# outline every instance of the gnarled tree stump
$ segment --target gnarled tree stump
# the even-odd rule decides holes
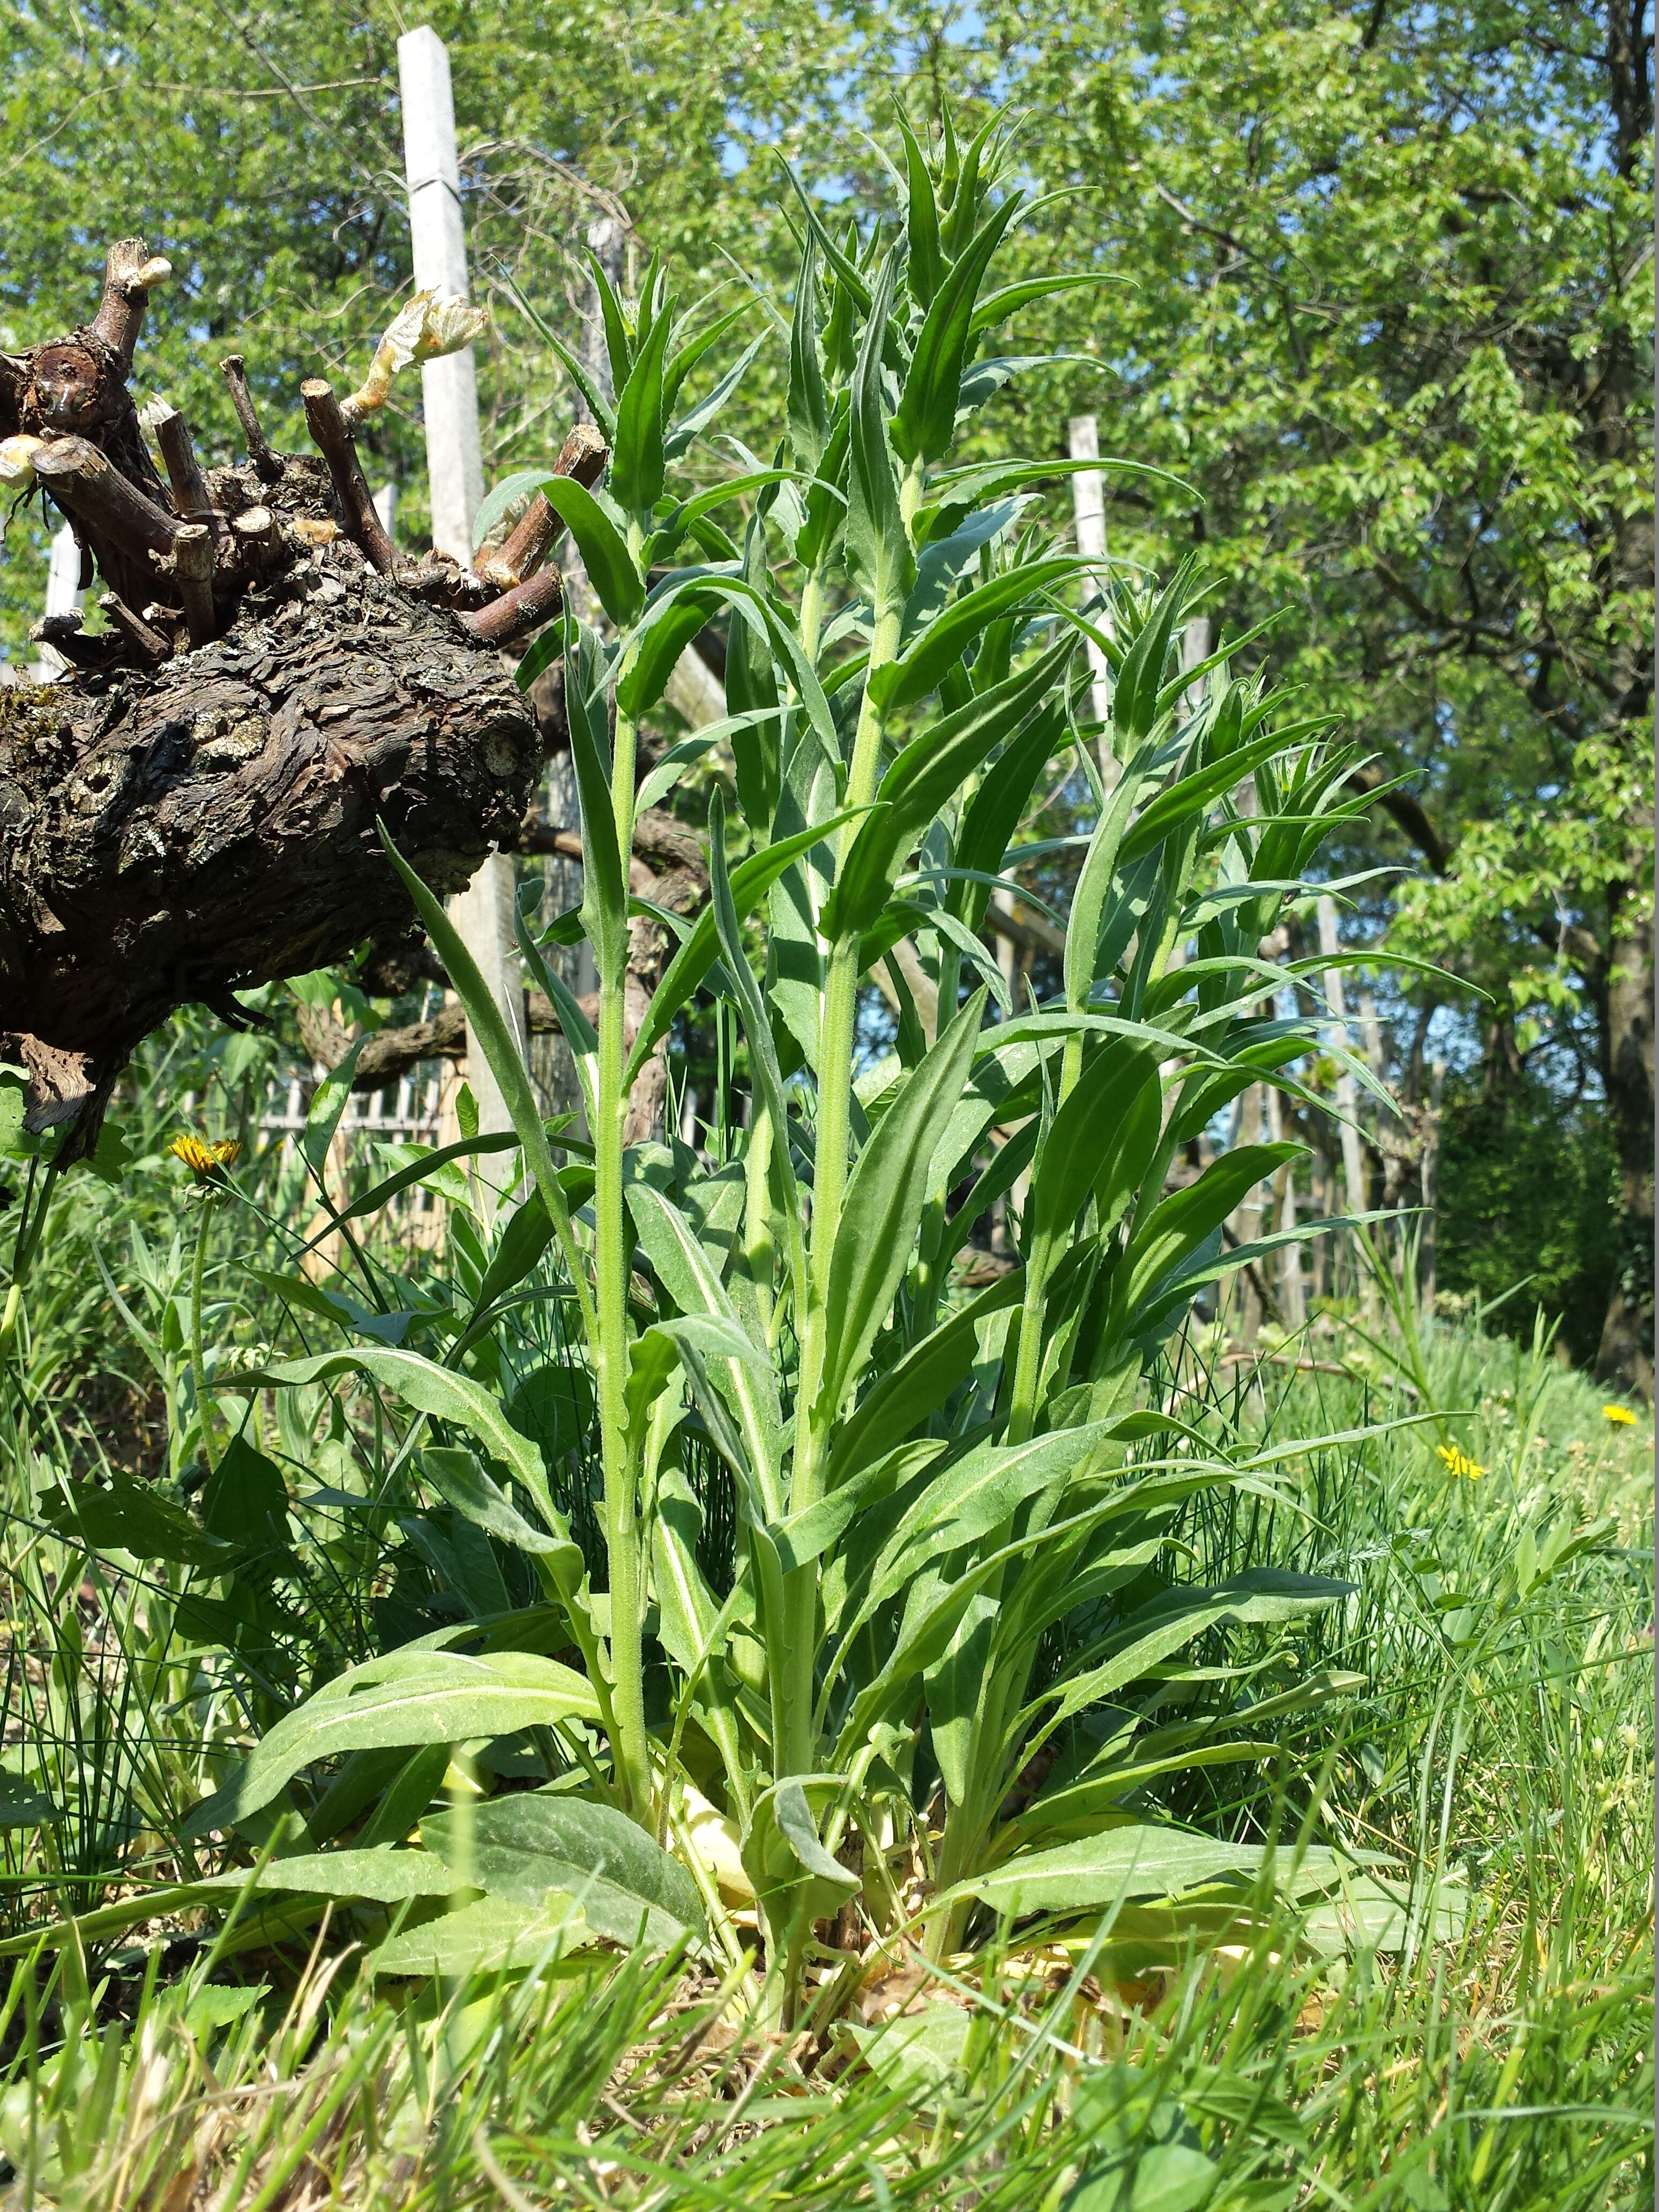
[[[367,937],[407,929],[410,908],[375,835],[377,817],[422,875],[442,891],[463,886],[491,848],[514,845],[535,788],[544,739],[500,653],[560,611],[560,578],[544,565],[556,524],[538,498],[507,540],[472,570],[438,556],[400,567],[374,511],[351,439],[352,412],[320,379],[301,388],[317,456],[278,455],[261,431],[237,356],[224,366],[250,453],[246,464],[203,471],[180,416],[150,416],[167,479],[152,461],[126,383],[148,290],[168,271],[134,239],[110,249],[102,305],[88,327],[0,362],[0,459],[12,484],[36,483],[64,514],[105,584],[108,629],[94,636],[64,617],[41,629],[70,667],[58,682],[0,690],[0,1054],[29,1068],[31,1127],[78,1120],[72,1144],[89,1143],[114,1078],[137,1043],[183,1004],[198,1000],[244,1022],[230,992],[337,961]],[[607,457],[597,432],[574,431],[557,466],[593,483]]]

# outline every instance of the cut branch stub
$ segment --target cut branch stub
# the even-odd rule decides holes
[[[374,507],[373,496],[357,458],[355,446],[331,385],[325,379],[311,379],[300,386],[308,428],[327,465],[346,529],[380,574],[391,574],[396,564],[395,551]]]
[[[266,483],[276,483],[283,476],[283,460],[270,446],[262,427],[246,380],[245,357],[234,354],[225,357],[221,367],[255,473]]]
[[[171,265],[164,258],[150,256],[143,239],[135,237],[116,241],[107,251],[103,295],[92,328],[120,358],[124,373],[130,368],[149,290],[171,275]]]
[[[177,512],[187,520],[211,523],[216,520],[206,482],[197,458],[188,427],[182,415],[168,407],[156,422],[155,437],[167,475],[173,503]]]
[[[507,590],[515,586],[538,569],[562,526],[545,495],[537,493],[518,524],[494,553],[477,563],[477,573],[485,580]],[[569,477],[589,490],[599,482],[608,459],[608,448],[595,425],[583,423],[573,427],[550,474]]]
[[[213,593],[215,568],[211,529],[204,523],[181,524],[175,533],[173,562],[192,646],[199,647],[211,641],[216,629]]]

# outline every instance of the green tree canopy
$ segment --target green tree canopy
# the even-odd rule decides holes
[[[1010,251],[1009,267],[1073,266],[1120,279],[1022,310],[994,339],[1010,355],[1084,356],[1014,378],[995,405],[1029,418],[986,433],[1063,456],[1068,414],[1096,413],[1102,448],[1171,470],[1190,489],[1110,481],[1108,544],[1115,560],[1158,568],[1194,546],[1216,579],[1214,616],[1233,635],[1275,612],[1277,627],[1252,650],[1375,749],[1378,781],[1408,777],[1336,864],[1410,869],[1365,898],[1362,926],[1481,983],[1497,1007],[1462,1028],[1495,1066],[1573,1062],[1607,1100],[1617,1146],[1623,1261],[1602,1351],[1610,1370],[1639,1371],[1652,1218],[1650,674],[1650,37],[1643,0],[1468,0],[1434,10],[1291,0],[1288,5],[885,7],[653,9],[581,0],[554,15],[475,0],[429,11],[452,50],[477,284],[505,274],[574,320],[583,281],[575,253],[593,213],[621,202],[639,241],[767,326],[745,278],[780,290],[795,257],[771,154],[779,150],[864,231],[896,208],[895,96],[925,133],[945,97],[1019,110],[1028,177],[1052,195]],[[105,238],[141,228],[180,272],[152,313],[143,368],[214,442],[232,437],[216,361],[240,349],[288,435],[300,376],[360,369],[408,269],[392,8],[35,3],[0,25],[7,252],[0,319],[21,340],[72,324],[88,310]],[[571,395],[505,301],[481,364],[493,465],[539,458],[562,424]],[[411,382],[375,422],[374,462],[409,487],[406,534],[420,534],[418,398]],[[43,534],[12,521],[1,640],[15,656],[38,601]],[[750,371],[757,418],[787,367],[778,340]]]

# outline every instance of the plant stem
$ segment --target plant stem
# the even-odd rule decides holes
[[[830,1272],[847,1184],[860,935],[854,931],[838,937],[830,954],[821,1019],[810,1263],[810,1303],[802,1339],[790,1510],[797,1513],[822,1499],[827,1441],[836,1408],[819,1402],[826,1344]],[[808,1772],[812,1763],[814,1668],[818,1577],[816,1565],[799,1568],[785,1579],[787,1741],[774,1750],[776,1775]],[[884,722],[866,684],[848,781],[846,805],[862,808],[872,801],[880,777]],[[895,599],[877,614],[867,667],[871,675],[898,655],[902,605]],[[901,502],[907,526],[920,498],[921,473],[915,469],[905,479]],[[859,824],[844,825],[837,838],[838,865],[843,863]]]
[[[216,1472],[220,1462],[217,1443],[214,1431],[215,1403],[209,1391],[205,1368],[203,1328],[203,1303],[205,1260],[212,1199],[206,1191],[200,1195],[198,1221],[191,1282],[191,1370],[203,1454],[210,1473]]]
[[[627,1304],[629,1243],[625,1232],[623,1201],[623,1133],[628,1100],[623,1080],[625,1068],[626,929],[620,950],[599,978],[599,1062],[594,1140],[596,1250],[596,1352],[610,1596],[615,1778],[623,1808],[643,1825],[651,1826],[652,1775],[643,1701],[642,1593],[635,1475],[628,1435],[626,1395],[629,1355]],[[615,831],[626,883],[634,818],[636,732],[632,720],[619,711],[616,718],[611,782]]]

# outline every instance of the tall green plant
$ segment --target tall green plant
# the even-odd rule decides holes
[[[1212,1626],[1286,1619],[1340,1594],[1334,1582],[1255,1571],[1222,1587],[1182,1587],[1168,1535],[1195,1490],[1271,1483],[1277,1455],[1221,1462],[1170,1413],[1138,1403],[1139,1377],[1203,1287],[1268,1248],[1224,1246],[1224,1223],[1295,1146],[1234,1149],[1174,1189],[1170,1170],[1247,1083],[1280,1082],[1316,1031],[1273,1002],[1286,977],[1258,954],[1338,823],[1351,757],[1227,662],[1177,665],[1195,578],[1091,604],[1088,573],[1031,519],[1048,460],[953,461],[957,428],[1028,362],[987,350],[1006,318],[1067,277],[988,289],[993,260],[1024,204],[996,127],[959,146],[947,126],[936,162],[908,131],[904,221],[890,236],[837,238],[805,195],[785,431],[774,462],[707,491],[674,489],[672,472],[742,372],[676,415],[705,339],[688,335],[654,263],[634,305],[599,283],[615,403],[565,354],[612,448],[603,489],[532,472],[578,544],[609,624],[603,635],[572,617],[526,656],[523,684],[560,655],[584,830],[583,933],[599,973],[597,1028],[573,1004],[521,922],[526,962],[559,1009],[580,1076],[592,1152],[560,1168],[511,1037],[436,900],[393,853],[509,1101],[532,1187],[520,1255],[556,1243],[597,1399],[608,1590],[595,1595],[536,1451],[477,1380],[475,1323],[441,1364],[414,1351],[359,1348],[240,1379],[243,1388],[358,1370],[483,1453],[428,1452],[423,1466],[450,1507],[527,1555],[587,1674],[511,1673],[501,1708],[568,1731],[596,1790],[641,1826],[678,1835],[680,1770],[696,1773],[734,1825],[763,1923],[773,2010],[796,2013],[817,1923],[854,1895],[878,1919],[900,1911],[887,1860],[896,1843],[935,1852],[928,1941],[948,1948],[975,1907],[1059,1913],[1168,1894],[1259,1866],[1262,1850],[1159,1830],[1126,1808],[1129,1792],[1194,1752],[1135,1758],[1133,1721],[1085,1741],[1070,1723],[1125,1695]],[[639,732],[690,635],[724,619],[737,803],[750,850],[734,864],[720,797],[710,804],[710,902],[689,927],[641,1026],[630,1035],[625,985]],[[1071,758],[1099,800],[1073,898],[1060,993],[1012,1006],[980,931],[1040,779]],[[623,1145],[624,1112],[638,1071],[700,990],[722,1002],[746,1042],[754,1109],[734,1158],[711,1168],[684,1145]],[[374,1662],[361,1707],[336,1683],[212,1807],[232,1820],[327,1747],[423,1742],[483,1695],[432,1650]],[[907,938],[932,988],[922,1006],[890,961],[905,1007],[893,1054],[866,1066],[857,1037],[860,991]],[[729,1589],[705,1572],[692,1439],[730,1474],[738,1535]],[[970,1298],[953,1288],[953,1261],[999,1201],[1018,1248],[1013,1269]],[[1103,730],[1081,720],[1085,631],[1110,665],[1113,708]],[[1065,1739],[1047,1791],[1009,1818],[1016,1776]],[[673,1681],[667,1720],[650,1717],[647,1662],[660,1650]],[[714,517],[750,498],[741,544]]]

